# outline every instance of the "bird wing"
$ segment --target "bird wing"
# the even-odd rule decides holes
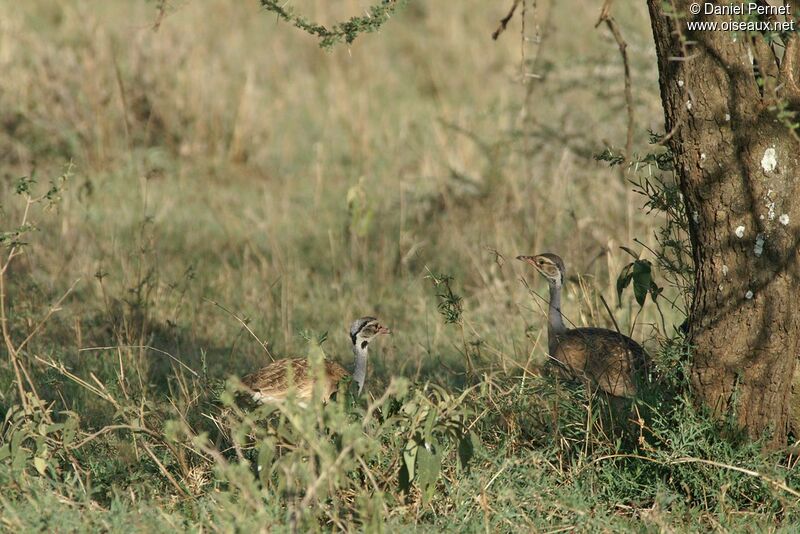
[[[242,384],[252,391],[254,401],[260,402],[281,402],[286,398],[290,390],[294,389],[298,399],[308,400],[312,397],[315,379],[306,358],[289,358],[276,361],[242,379]],[[335,389],[340,379],[349,374],[342,366],[337,363],[324,360],[323,398],[328,399]]]
[[[646,361],[645,353],[640,345],[628,337],[614,331],[598,328],[576,328],[558,336],[558,340],[553,356],[578,376],[592,381],[608,394],[619,397],[633,397],[636,393],[635,373],[642,368]]]
[[[281,401],[285,399],[292,384],[298,390],[298,397],[303,389],[302,384],[306,379],[308,363],[305,358],[290,358],[276,361],[242,378],[242,384],[252,391],[254,400],[258,402]]]
[[[339,381],[346,376],[351,374],[343,368],[340,364],[325,359],[325,369],[328,380],[337,385]]]

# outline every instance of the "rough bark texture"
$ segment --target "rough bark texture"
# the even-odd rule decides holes
[[[688,18],[682,19],[665,12],[664,0],[648,0],[659,65],[661,91],[666,125],[687,210],[696,271],[694,300],[690,317],[689,339],[693,346],[692,383],[698,398],[720,416],[731,416],[754,437],[771,432],[771,446],[785,445],[790,417],[790,395],[800,341],[800,295],[798,241],[800,226],[800,144],[784,123],[776,120],[775,105],[781,100],[797,111],[800,100],[795,81],[798,45],[791,41],[782,66],[763,38],[720,31],[688,31],[685,20],[729,20],[729,17],[689,16],[690,1],[667,2]]]

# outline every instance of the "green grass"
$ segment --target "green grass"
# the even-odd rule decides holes
[[[662,174],[647,167],[635,175],[594,160],[606,147],[624,145],[626,121],[619,52],[604,28],[594,29],[598,8],[540,4],[526,49],[533,85],[521,84],[519,20],[495,43],[489,37],[507,6],[411,2],[378,32],[326,53],[309,37],[257,9],[257,2],[174,2],[155,33],[156,2],[0,2],[0,232],[16,229],[26,203],[14,190],[21,176],[35,176],[37,194],[69,166],[69,179],[58,200],[32,205],[25,246],[6,271],[6,313],[11,345],[18,346],[69,288],[74,288],[18,354],[46,406],[23,413],[8,344],[0,348],[0,407],[7,416],[0,437],[0,525],[21,531],[292,530],[317,529],[507,531],[526,529],[548,531],[791,530],[798,517],[794,457],[767,456],[692,408],[681,371],[687,359],[672,336],[683,315],[665,301],[682,295],[668,287],[661,302],[665,322],[650,302],[640,309],[628,291],[617,307],[616,276],[631,259],[618,245],[655,248],[664,216],[646,212],[627,179]],[[547,250],[564,256],[570,274],[564,312],[573,323],[614,327],[599,297],[608,301],[620,326],[657,354],[662,376],[643,398],[637,424],[578,387],[541,376],[546,349],[542,301],[530,291],[545,295],[545,284],[513,257]],[[349,366],[347,324],[365,314],[375,314],[395,332],[371,353],[372,401],[344,399],[306,411],[289,406],[276,415],[238,410],[225,382],[269,362],[260,338],[276,356],[309,354],[308,338],[328,333],[323,350]],[[663,129],[648,16],[643,4],[616,13],[629,45],[637,112],[636,153],[649,153],[647,129]],[[327,24],[359,12],[367,3],[304,1],[294,7]],[[437,294],[462,297],[447,324]],[[433,284],[431,273],[451,276],[449,294]],[[381,397],[393,377],[404,377],[394,395]]]

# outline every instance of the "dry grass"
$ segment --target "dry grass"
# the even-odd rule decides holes
[[[600,4],[540,2],[526,27],[529,40],[521,44],[518,15],[496,43],[490,35],[509,6],[473,0],[411,3],[378,34],[362,36],[351,46],[322,52],[313,40],[259,10],[257,1],[172,1],[156,32],[157,2],[80,0],[59,3],[31,0],[23,4],[0,1],[0,231],[12,230],[22,214],[13,190],[18,177],[32,174],[43,183],[73,164],[71,182],[54,210],[31,213],[39,229],[8,272],[9,322],[13,336],[24,338],[52,303],[77,279],[75,290],[26,347],[26,363],[45,384],[42,395],[80,413],[87,428],[100,429],[123,409],[104,399],[150,400],[188,420],[207,384],[250,371],[266,361],[263,345],[246,330],[251,329],[276,356],[306,352],[305,332],[331,332],[324,349],[349,364],[345,327],[355,316],[377,314],[396,334],[375,353],[373,372],[386,380],[393,374],[458,387],[464,383],[465,351],[481,373],[516,376],[544,361],[544,306],[521,283],[522,276],[542,295],[543,283],[512,258],[521,253],[553,251],[564,257],[571,275],[564,312],[574,324],[613,325],[599,299],[603,294],[623,331],[630,329],[637,307],[628,294],[616,309],[616,276],[630,258],[617,247],[639,239],[651,247],[662,219],[642,212],[625,174],[593,158],[607,147],[625,145],[627,122],[621,60],[616,43],[605,27],[594,29]],[[526,424],[559,408],[530,388],[527,376],[519,385],[485,383],[480,394],[490,399],[505,387],[519,397],[519,409],[500,402],[474,420],[496,422],[489,440],[511,456],[507,463],[489,465],[458,487],[459,473],[447,472],[453,507],[460,492],[498,488],[491,501],[472,501],[458,516],[488,527],[491,506],[502,508],[516,497],[533,511],[549,498],[525,496],[520,466],[532,464],[569,485],[573,475],[548,452],[528,451]],[[617,12],[633,72],[636,124],[634,152],[648,152],[646,130],[663,128],[646,6],[637,4]],[[180,509],[182,490],[197,495],[214,474],[187,464],[174,467],[147,448],[154,473],[176,489],[166,509]],[[429,272],[452,274],[454,291],[465,299],[462,328],[442,323]],[[362,10],[366,1],[304,1],[292,4],[317,20],[335,21]],[[117,487],[106,496],[142,525],[173,523],[175,516],[141,507]],[[427,510],[419,500],[392,510],[393,521],[443,526],[443,504]],[[140,461],[138,446],[115,441],[104,433],[87,435],[118,455],[122,466]],[[632,335],[655,346],[657,310],[646,305]],[[229,496],[208,493],[198,515],[207,518]],[[111,389],[97,394],[63,374],[67,368],[96,388],[91,373]],[[648,515],[651,526],[666,521],[655,503],[652,510],[620,513],[627,518]],[[524,511],[498,519],[497,529],[536,515]],[[136,420],[112,431],[149,425],[143,400]],[[598,495],[588,490],[564,506],[585,506]],[[13,386],[0,388],[0,405],[10,406],[16,393]],[[570,524],[601,530],[609,524],[583,518]],[[665,308],[668,326],[681,319],[679,312]],[[231,524],[247,525],[229,506]],[[150,446],[167,450],[172,442],[165,438]]]
[[[4,8],[0,91],[4,127],[0,143],[5,165],[4,199],[16,176],[34,172],[44,178],[74,160],[75,176],[58,215],[47,220],[43,247],[31,251],[24,262],[44,286],[57,288],[80,276],[79,297],[69,303],[70,327],[93,342],[90,322],[139,286],[147,293],[147,317],[185,358],[207,349],[217,373],[243,371],[256,363],[261,351],[244,337],[229,358],[241,326],[201,299],[207,297],[242,313],[279,354],[300,348],[299,329],[330,330],[337,345],[351,316],[378,313],[399,332],[382,363],[397,373],[413,374],[434,353],[447,354],[450,334],[437,323],[423,267],[454,274],[466,302],[471,335],[490,341],[495,354],[524,359],[529,348],[513,342],[528,324],[538,329],[543,317],[518,280],[526,270],[509,259],[522,252],[553,250],[564,256],[573,275],[590,277],[582,288],[573,283],[567,313],[574,322],[610,323],[593,293],[600,290],[612,302],[614,278],[627,258],[615,245],[631,244],[635,236],[650,244],[658,219],[642,214],[623,177],[591,158],[608,144],[624,140],[622,71],[614,43],[605,32],[591,30],[594,12],[540,5],[542,44],[527,46],[539,58],[531,68],[545,77],[534,82],[525,117],[519,113],[526,89],[519,81],[519,36],[513,24],[496,44],[488,38],[498,13],[477,5],[411,5],[379,35],[363,36],[352,48],[321,52],[311,39],[274,22],[253,3],[175,2],[156,33],[150,29],[156,13],[153,4],[79,1],[56,6],[32,1],[23,9]],[[640,129],[660,120],[644,11],[626,14],[639,98]],[[305,2],[297,6],[325,21],[357,8],[357,2]],[[103,271],[103,289],[94,274]],[[348,211],[348,195],[358,204]],[[587,31],[565,32],[566,25]],[[635,146],[646,149],[640,135]]]

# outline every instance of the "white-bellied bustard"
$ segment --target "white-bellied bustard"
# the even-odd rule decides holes
[[[550,356],[561,364],[562,370],[573,377],[597,386],[606,393],[615,397],[634,397],[637,392],[637,384],[647,366],[647,355],[639,344],[630,338],[616,331],[602,328],[586,327],[568,329],[564,324],[561,308],[561,291],[565,276],[565,267],[562,259],[555,254],[545,253],[533,256],[518,256],[517,259],[527,262],[547,279],[549,286],[548,337],[548,351]]]
[[[289,358],[276,361],[242,379],[242,384],[251,392],[253,400],[260,403],[282,402],[293,389],[300,403],[305,403],[311,399],[314,389],[315,383],[318,378],[322,380],[322,399],[327,400],[337,390],[340,379],[351,374],[337,363],[324,359],[321,375],[317,375],[311,367],[307,358]],[[358,395],[362,392],[366,378],[369,342],[376,336],[390,333],[389,329],[382,326],[375,317],[362,317],[352,324],[349,332],[355,359],[354,369],[352,374],[353,380],[358,386]]]

